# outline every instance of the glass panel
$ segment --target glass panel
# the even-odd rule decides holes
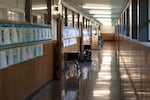
[[[45,0],[32,0],[32,23],[41,24],[47,24],[47,15],[48,17],[47,13],[48,15],[47,10],[47,1]]]
[[[24,5],[25,7],[24,3],[25,5],[25,0],[12,0],[14,1],[6,0],[0,0],[0,4],[2,4],[1,8],[0,9],[0,19],[5,20],[21,21],[24,21],[25,17],[24,19]],[[9,10],[10,9],[12,10]]]
[[[74,15],[74,25],[75,23],[74,27],[77,28],[78,26],[78,14],[76,12]]]
[[[63,26],[65,26],[65,7],[63,5],[62,10],[63,22]]]
[[[72,11],[70,10],[68,10],[68,27],[73,27],[72,18]]]

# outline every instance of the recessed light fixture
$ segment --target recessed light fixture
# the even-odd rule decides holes
[[[111,14],[111,11],[107,11],[103,10],[104,11],[95,10],[91,10],[90,9],[89,14]]]
[[[98,21],[109,22],[111,22],[111,18],[97,18]]]
[[[111,18],[111,15],[93,15],[93,17],[98,17],[96,18],[100,17],[101,19],[101,17],[106,18]]]
[[[43,10],[47,9],[46,5],[45,7],[32,7],[32,10]]]
[[[91,4],[86,4],[82,6],[84,9],[110,9],[112,8],[108,5],[103,5]]]

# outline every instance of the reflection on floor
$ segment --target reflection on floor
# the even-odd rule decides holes
[[[80,68],[75,67],[71,67],[66,71],[65,71],[63,80],[60,82],[52,82],[50,86],[48,87],[36,97],[32,98],[32,100],[120,100],[120,87],[118,71],[116,60],[115,46],[114,42],[104,42],[103,47],[101,50],[93,50],[92,53],[92,60],[94,60],[90,63],[84,62],[80,62],[79,64]]]

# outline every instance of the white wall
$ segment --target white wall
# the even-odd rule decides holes
[[[100,31],[102,33],[115,33],[115,26],[101,26]]]

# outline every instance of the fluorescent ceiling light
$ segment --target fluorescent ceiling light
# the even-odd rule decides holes
[[[102,17],[107,18],[111,18],[111,15],[93,15],[93,17]]]
[[[90,10],[89,13],[92,14],[111,14],[111,11],[104,11],[94,10]]]
[[[109,7],[102,7],[98,6],[100,7],[96,6],[95,7],[93,6],[83,6],[84,9],[112,9]]]
[[[82,6],[84,9],[110,9],[112,8],[108,5],[103,5],[91,4],[86,4]]]
[[[47,9],[47,7],[32,7],[32,10],[43,10]]]
[[[111,22],[111,20],[99,20],[97,21],[104,22]]]
[[[97,18],[98,21],[109,22],[111,22],[111,19],[109,18],[104,18],[106,19],[102,18]]]

